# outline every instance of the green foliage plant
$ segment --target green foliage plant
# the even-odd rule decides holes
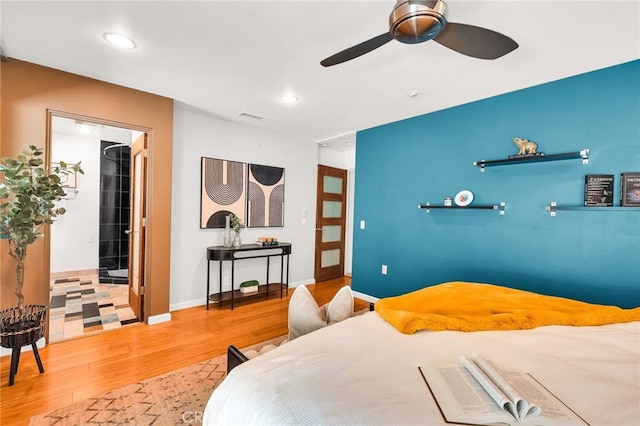
[[[257,286],[259,285],[259,282],[256,280],[247,280],[249,281],[245,281],[240,284],[240,288],[243,288]]]
[[[0,239],[8,240],[9,254],[17,263],[16,270],[17,285],[15,293],[18,299],[18,308],[24,313],[24,296],[22,292],[24,281],[24,265],[27,253],[27,247],[43,235],[43,226],[52,224],[54,218],[65,213],[66,209],[55,204],[66,196],[62,178],[76,172],[84,174],[79,162],[75,164],[68,164],[62,161],[50,169],[45,168],[43,156],[44,150],[33,145],[29,145],[17,158],[5,157],[0,161]]]
[[[240,218],[237,217],[234,213],[230,213],[229,215],[230,219],[230,224],[236,233],[241,231],[240,230],[242,225]]]

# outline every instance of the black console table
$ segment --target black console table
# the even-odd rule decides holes
[[[209,303],[216,303],[220,305],[224,302],[229,302],[233,310],[236,299],[241,299],[254,298],[261,296],[267,299],[270,293],[275,293],[279,290],[281,299],[283,296],[283,289],[288,292],[289,270],[289,256],[291,252],[291,243],[279,243],[275,245],[262,246],[255,244],[244,244],[239,247],[234,247],[228,248],[221,246],[212,246],[207,248],[207,300],[206,309],[209,310]],[[243,293],[238,289],[234,289],[234,280],[235,262],[246,259],[252,259],[255,258],[267,258],[267,267],[266,280],[265,284],[259,285],[257,291],[249,293]],[[218,292],[211,294],[210,289],[210,265],[211,261],[219,261],[219,285]],[[269,283],[270,257],[280,257],[280,283]],[[222,291],[222,273],[224,261],[231,261],[231,290],[227,291]],[[286,281],[285,278],[285,268],[284,261],[285,255],[287,259],[286,266]]]

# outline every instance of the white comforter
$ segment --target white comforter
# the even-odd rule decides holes
[[[477,353],[506,369],[522,370],[532,374],[592,426],[640,426],[640,322],[593,327],[546,326],[531,330],[478,332],[424,331],[411,335],[403,335],[383,320],[374,311],[330,326],[299,338],[235,368],[213,393],[207,405],[203,420],[205,424],[216,425],[228,424],[237,425],[271,424],[312,425],[345,424],[372,425],[441,425],[445,423],[417,367],[427,362],[455,363],[460,355]]]

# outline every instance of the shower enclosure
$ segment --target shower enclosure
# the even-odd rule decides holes
[[[102,140],[101,144],[100,171],[100,203],[99,226],[99,278],[101,283],[128,284],[129,251],[130,216],[130,157],[131,149],[129,144],[111,142]]]

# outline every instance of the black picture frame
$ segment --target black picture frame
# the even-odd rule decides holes
[[[281,167],[267,166],[258,164],[250,163],[247,169],[247,227],[253,228],[260,227],[284,227],[285,176],[285,169]]]
[[[584,207],[609,207],[613,206],[614,198],[614,174],[592,174],[590,175],[585,175],[584,200]]]
[[[621,194],[620,205],[623,207],[640,207],[640,172],[626,172],[621,174]]]
[[[205,157],[201,157],[201,181],[200,204],[200,229],[225,228],[225,217],[231,213],[235,214],[244,225],[245,221],[246,193],[247,163]]]

